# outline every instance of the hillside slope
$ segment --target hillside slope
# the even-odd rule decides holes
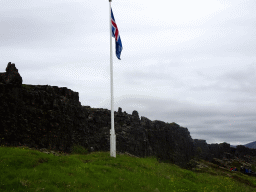
[[[232,172],[226,169],[204,161],[201,162],[201,168],[193,171],[183,169],[175,165],[166,163],[160,163],[154,158],[141,158],[133,157],[123,154],[117,154],[117,158],[110,157],[108,152],[95,152],[88,154],[74,154],[70,155],[55,153],[54,155],[45,151],[42,152],[22,147],[15,148],[5,147],[0,147],[0,160],[1,164],[0,175],[0,191],[67,191],[84,191],[88,192],[113,191],[119,191],[128,192],[132,191],[141,192],[187,191],[208,192],[216,191],[237,192],[250,192],[255,191],[256,183],[256,178],[245,175],[238,172]],[[79,148],[79,153],[87,152]]]

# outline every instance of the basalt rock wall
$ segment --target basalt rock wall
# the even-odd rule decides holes
[[[97,109],[86,106],[82,106],[79,101],[79,97],[78,93],[64,87],[51,86],[47,85],[22,85],[22,80],[14,64],[9,63],[5,73],[0,73],[0,145],[14,146],[23,145],[38,148],[46,148],[71,152],[73,144],[78,144],[87,148],[92,151],[109,151],[109,132],[111,125],[110,111],[106,109]],[[185,167],[194,154],[193,141],[187,128],[180,127],[178,124],[172,123],[171,124],[160,121],[152,121],[144,117],[140,118],[137,110],[130,114],[124,113],[120,107],[115,114],[116,145],[118,152],[127,152],[134,155],[142,157],[149,156],[155,156],[160,160],[172,162],[183,167]]]
[[[248,156],[251,157],[256,157],[256,149],[251,149],[241,145],[239,145],[235,148],[230,146],[230,144],[223,142],[225,143],[216,144],[207,144],[205,140],[195,139],[194,140],[194,147],[195,155],[205,160],[211,161],[214,159],[212,158],[225,159],[232,159],[237,158],[241,159],[245,161],[248,161]]]
[[[82,108],[77,99],[78,98],[78,94],[66,88],[62,88],[47,86],[40,86],[24,85],[20,87],[10,84],[0,84],[0,136],[2,145],[26,145],[38,148],[49,148],[64,151],[70,151],[70,147],[72,146],[72,140],[73,128],[77,126],[79,127],[86,126],[84,121],[85,113]]]
[[[122,152],[127,152],[140,157],[151,156],[155,156],[159,159],[164,161],[168,160],[183,167],[194,155],[193,146],[193,141],[187,128],[180,127],[178,124],[172,123],[171,124],[160,121],[152,121],[144,117],[139,118],[138,112],[134,110],[132,114],[123,113],[121,108],[115,113],[115,120],[116,142],[117,151]],[[91,140],[97,140],[97,142],[89,142],[91,143],[87,146],[97,150],[109,150],[109,140],[110,118],[110,111],[105,109],[91,109],[93,108],[87,110],[88,114],[88,122],[89,130],[101,130],[102,135],[100,133],[96,139],[92,134]],[[76,138],[79,139],[79,133]],[[82,141],[85,138],[81,138]],[[98,143],[102,143],[99,146]]]

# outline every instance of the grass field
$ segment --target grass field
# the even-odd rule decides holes
[[[84,149],[78,147],[74,150],[74,154],[67,155],[61,154],[57,156],[22,147],[6,147],[2,146],[0,149],[0,191],[84,191],[88,192],[101,191],[115,191],[119,192],[128,191],[136,192],[143,191],[151,192],[176,191],[223,192],[221,191],[240,192],[246,191],[249,192],[256,191],[256,178],[245,175],[238,172],[231,172],[208,162],[203,161],[204,167],[196,172],[184,169],[172,164],[160,163],[154,158],[138,158],[118,153],[116,158],[111,158],[108,152],[96,152],[88,154]]]

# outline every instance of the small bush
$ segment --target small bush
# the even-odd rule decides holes
[[[73,145],[72,150],[72,154],[88,154],[88,150],[82,146],[78,145]]]
[[[32,87],[30,85],[22,84],[22,87],[26,89],[31,89]]]

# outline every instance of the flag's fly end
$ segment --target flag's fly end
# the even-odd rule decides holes
[[[112,32],[112,37],[116,38],[115,39],[116,55],[119,60],[121,60],[120,56],[121,56],[122,49],[123,49],[121,40],[118,28],[114,18],[113,12],[111,7],[111,16]]]

